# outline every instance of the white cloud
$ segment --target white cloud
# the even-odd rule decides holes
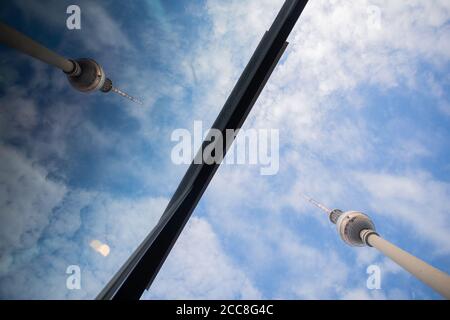
[[[65,186],[55,181],[48,179],[46,170],[42,167],[36,166],[28,159],[12,148],[0,145],[0,161],[2,164],[0,169],[0,250],[4,253],[19,249],[29,248],[33,246],[40,237],[44,229],[49,223],[52,208],[60,202],[66,191]]]
[[[205,219],[193,217],[188,224],[175,245],[162,270],[151,287],[151,291],[146,293],[143,298],[148,299],[256,299],[261,298],[261,294],[241,269],[227,256],[222,247],[219,239],[212,227]]]
[[[283,280],[279,287],[275,297],[291,297],[295,299],[332,299],[338,297],[343,288],[347,287],[350,273],[350,268],[333,250],[318,248],[302,244],[302,239],[298,236],[288,237],[278,233],[280,243],[279,248],[281,250],[280,255],[285,262],[289,266],[286,270],[288,274]]]
[[[285,144],[291,143],[294,149],[302,144],[307,144],[309,148],[328,157],[346,157],[350,160],[363,161],[367,159],[367,155],[373,152],[374,139],[367,129],[366,119],[355,120],[335,119],[344,111],[351,111],[352,106],[360,107],[367,103],[355,92],[360,86],[375,85],[383,89],[405,86],[413,90],[421,90],[418,69],[419,64],[424,61],[430,62],[439,66],[448,61],[449,49],[434,44],[443,42],[439,40],[448,36],[449,30],[445,26],[450,6],[443,2],[427,4],[421,2],[405,5],[401,2],[389,1],[360,1],[356,4],[351,1],[315,1],[309,3],[290,37],[291,43],[286,54],[288,58],[275,71],[265,91],[256,106],[259,111],[255,114],[257,126],[280,127]],[[382,30],[374,32],[367,23],[368,17],[367,7],[374,4],[381,10]],[[343,99],[335,101],[333,95],[337,93]],[[348,145],[352,145],[352,151],[348,150]]]
[[[379,214],[387,216],[396,222],[406,224],[412,228],[425,239],[434,243],[436,252],[446,253],[450,253],[450,236],[448,232],[450,227],[449,214],[449,210],[446,202],[450,195],[450,184],[436,180],[426,172],[417,172],[404,175],[398,175],[382,173],[357,173],[356,178],[369,193],[369,201],[373,210]]]
[[[21,92],[20,89],[13,87],[8,93],[8,94],[0,98],[0,104],[2,107],[2,113],[0,117],[0,132],[2,137],[7,137],[8,135],[34,129],[38,123],[38,117],[36,105],[32,99],[25,97],[24,92]]]

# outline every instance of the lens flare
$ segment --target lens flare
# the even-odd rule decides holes
[[[92,248],[97,252],[101,254],[101,255],[105,257],[109,255],[110,251],[110,247],[106,244],[104,244],[98,240],[92,240],[90,243],[91,248]]]

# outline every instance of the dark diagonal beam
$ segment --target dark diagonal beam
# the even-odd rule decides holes
[[[97,299],[139,299],[146,288],[149,288],[171,250],[177,239],[218,168],[219,164],[208,164],[202,161],[200,164],[192,163],[188,169],[157,225],[130,257],[97,297]],[[212,127],[221,131],[225,138],[227,129],[237,130],[241,127],[282,55],[287,45],[287,38],[307,3],[307,0],[286,0],[271,27],[264,35],[257,48],[236,84]],[[217,141],[211,141],[207,137],[197,155],[200,159],[205,147]],[[232,142],[222,143],[224,157]]]

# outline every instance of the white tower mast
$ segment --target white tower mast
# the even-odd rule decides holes
[[[405,251],[379,236],[375,230],[375,226],[369,217],[361,212],[355,211],[350,211],[344,212],[338,209],[331,210],[310,197],[303,195],[308,201],[328,214],[330,221],[336,224],[337,230],[342,240],[350,246],[369,246],[377,249],[413,275],[442,295],[447,299],[450,299],[450,276],[444,272],[434,267]]]

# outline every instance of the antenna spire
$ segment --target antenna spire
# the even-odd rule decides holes
[[[123,97],[127,98],[132,101],[138,104],[143,105],[143,102],[140,100],[134,97],[133,97],[119,89],[115,87],[112,87],[111,91],[116,93]]]
[[[119,94],[119,95],[128,99],[138,104],[143,105],[143,102],[140,100],[134,97],[133,97],[119,89],[113,86],[111,79],[107,78],[106,78],[100,90],[101,91],[105,93],[112,92]]]
[[[327,207],[310,197],[304,194],[301,194],[304,198],[312,204],[314,205],[323,211],[329,214],[332,210],[328,209]]]

